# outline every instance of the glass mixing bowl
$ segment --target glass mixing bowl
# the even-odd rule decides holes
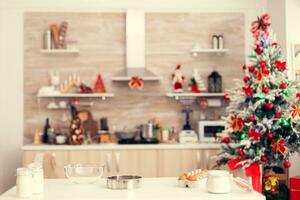
[[[64,165],[64,169],[66,177],[72,182],[75,183],[94,183],[98,181],[99,181],[103,174],[104,170],[104,165],[96,164],[70,164],[65,166]]]

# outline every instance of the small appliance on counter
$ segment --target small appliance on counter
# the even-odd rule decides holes
[[[211,120],[213,121],[199,121],[198,126],[199,124],[199,131],[198,129],[199,134],[199,138],[200,142],[214,142],[217,134],[222,132],[225,128],[226,122],[224,121],[219,120],[215,121]]]
[[[190,114],[192,111],[191,109],[187,108],[183,110],[183,112],[185,115],[185,123],[183,127],[183,129],[179,134],[179,143],[197,143],[198,141],[198,137],[196,133],[192,128],[190,122]]]

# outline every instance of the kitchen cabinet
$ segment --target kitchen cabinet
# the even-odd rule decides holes
[[[23,150],[23,166],[25,166],[32,162],[39,152],[44,155],[44,162],[45,178],[65,178],[63,166],[72,163],[100,163],[105,165],[105,169],[104,176],[120,174],[140,175],[144,177],[156,177],[160,176],[164,177],[171,176],[173,177],[185,172],[194,170],[198,168],[211,168],[214,164],[212,157],[218,153],[218,149],[178,149],[174,148],[170,149],[133,149],[135,148],[127,149],[78,149],[74,150],[69,147],[67,149],[49,150]]]
[[[187,150],[160,150],[158,154],[158,161],[159,165],[158,176],[162,176],[169,177],[177,176],[183,173],[184,172],[192,171],[199,168],[206,168],[211,169],[214,164],[215,163],[213,157],[214,156],[218,153],[218,150],[198,149],[191,149]]]
[[[119,151],[114,151],[114,164],[116,172],[117,172],[117,167],[119,164],[119,173],[122,174],[136,175],[140,175],[144,177],[156,177],[158,172],[157,151],[155,150],[123,150]],[[119,158],[119,163],[118,161]]]
[[[44,174],[45,178],[65,178],[63,166],[69,163],[69,158],[68,151],[26,151],[24,152],[23,153],[23,160],[22,162],[23,166],[26,166],[34,161],[34,160],[39,154],[43,154],[43,156]]]

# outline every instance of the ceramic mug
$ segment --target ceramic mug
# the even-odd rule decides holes
[[[207,191],[210,193],[220,194],[229,193],[231,189],[231,184],[232,176],[228,171],[222,170],[210,170],[208,173],[207,184],[206,182]]]

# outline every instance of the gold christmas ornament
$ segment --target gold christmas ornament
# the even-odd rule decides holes
[[[279,192],[279,177],[275,174],[269,174],[264,177],[264,191],[266,192],[275,193]]]

